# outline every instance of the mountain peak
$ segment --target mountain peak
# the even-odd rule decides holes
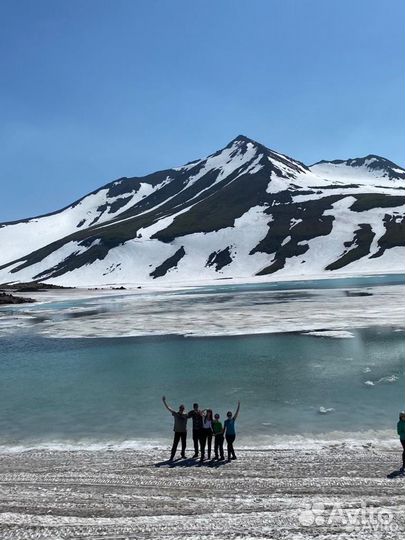
[[[381,176],[385,176],[391,179],[405,179],[405,170],[386,158],[373,154],[366,155],[368,156],[357,158],[351,158],[344,160],[339,159],[330,161],[326,160],[319,161],[310,167],[312,169],[321,166],[348,167],[355,170],[359,170],[364,169],[376,174],[381,174]]]
[[[250,138],[242,134],[240,134],[236,136],[234,140],[236,141],[251,142],[255,142]]]
[[[296,160],[269,148],[243,135],[238,135],[224,148],[211,155],[179,168],[162,170],[145,176],[117,180],[102,187],[62,210],[46,216],[0,225],[0,282],[51,280],[57,284],[79,286],[150,282],[159,279],[181,283],[194,280],[261,276],[281,271],[283,276],[312,275],[348,268],[348,272],[403,270],[404,235],[403,230],[405,219],[403,211],[405,170],[376,155],[315,165],[310,169]],[[402,179],[392,184],[390,179]]]
[[[308,167],[301,162],[290,157],[285,154],[282,154],[273,150],[254,140],[242,134],[240,134],[231,141],[225,148],[231,148],[236,145],[237,147],[242,148],[244,152],[249,144],[250,144],[261,153],[262,153],[266,156],[271,160],[276,160],[283,163],[285,165],[294,169],[298,172],[308,171]]]
[[[238,134],[234,139],[233,138],[227,146],[227,148],[232,146],[236,144],[247,144],[249,143],[255,145],[253,146],[258,146],[261,144],[256,141],[242,134]]]

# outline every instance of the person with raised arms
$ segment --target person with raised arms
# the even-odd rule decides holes
[[[173,443],[171,451],[170,462],[174,459],[179,441],[181,440],[181,457],[186,458],[185,452],[186,450],[187,426],[187,422],[188,416],[185,412],[185,408],[183,404],[180,405],[178,411],[176,411],[167,404],[165,396],[163,396],[162,399],[163,403],[167,410],[171,413],[174,418],[174,436]]]
[[[238,401],[237,408],[234,416],[231,411],[227,411],[227,418],[224,423],[224,428],[225,438],[227,442],[227,447],[228,461],[231,461],[231,459],[237,459],[234,449],[233,444],[236,437],[235,424],[240,408],[240,401]]]

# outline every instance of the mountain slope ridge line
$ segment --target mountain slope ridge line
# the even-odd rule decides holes
[[[30,219],[0,224],[0,282],[42,280],[61,285],[85,286],[105,283],[107,274],[110,283],[129,283],[148,282],[155,279],[169,281],[228,278],[275,274],[280,276],[323,274],[332,275],[341,271],[364,272],[404,271],[403,260],[405,244],[405,170],[387,159],[371,154],[363,158],[317,162],[310,166],[274,151],[244,136],[238,136],[225,147],[209,156],[172,169],[165,169],[142,177],[120,178],[92,192],[59,211]]]

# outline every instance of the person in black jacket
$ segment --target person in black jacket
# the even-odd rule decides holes
[[[198,403],[194,403],[192,410],[188,412],[188,418],[192,418],[193,426],[193,433],[194,453],[193,458],[198,457],[199,453],[199,444],[201,447],[202,437],[202,432],[203,424],[202,413],[199,409]]]
[[[211,409],[207,409],[206,411],[203,411],[202,419],[203,421],[201,443],[201,456],[200,458],[201,462],[204,461],[206,443],[208,450],[208,459],[212,458],[211,457],[211,449],[213,433],[213,413]]]

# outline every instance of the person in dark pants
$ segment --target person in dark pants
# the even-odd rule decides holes
[[[214,441],[214,446],[215,460],[220,460],[218,459],[224,460],[224,439],[222,423],[220,421],[220,416],[217,412],[214,416],[214,420],[212,424],[213,432],[215,438]]]
[[[208,459],[212,458],[211,457],[211,452],[213,431],[212,426],[213,418],[213,414],[211,409],[207,409],[207,410],[203,412],[202,420],[201,443],[201,454],[200,461],[204,461],[205,455],[205,448],[207,443],[207,451]]]
[[[228,462],[232,459],[237,459],[234,449],[233,444],[235,440],[236,436],[235,427],[235,422],[237,418],[239,412],[240,406],[240,402],[238,401],[237,409],[233,416],[231,411],[227,411],[227,418],[224,423],[224,428],[225,438],[227,442],[227,446]]]
[[[202,414],[199,408],[198,403],[194,403],[193,408],[188,414],[188,418],[192,418],[193,426],[193,433],[194,453],[193,458],[198,457],[199,453],[199,445],[201,445],[202,431]]]
[[[170,462],[174,459],[179,441],[181,440],[181,457],[186,459],[185,452],[186,448],[187,428],[187,422],[188,416],[185,412],[185,407],[181,404],[178,411],[175,410],[168,406],[164,395],[162,398],[163,403],[167,410],[171,413],[174,418],[174,436],[173,443],[171,451]]]
[[[402,461],[403,463],[401,469],[402,472],[405,472],[405,412],[403,411],[402,411],[399,416],[399,420],[397,424],[397,432],[400,438],[400,441],[402,445],[403,450],[402,457]]]

